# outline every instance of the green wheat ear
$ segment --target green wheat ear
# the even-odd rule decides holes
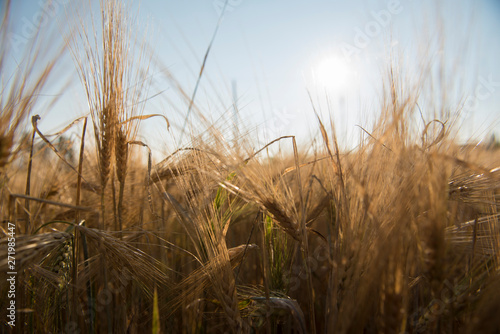
[[[220,210],[222,206],[226,201],[228,196],[227,191],[224,187],[220,186],[219,185],[214,201],[214,207],[216,210]],[[236,172],[231,172],[224,181],[232,182],[236,175]]]

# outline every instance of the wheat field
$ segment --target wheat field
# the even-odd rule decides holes
[[[389,64],[379,118],[355,150],[341,150],[333,122],[317,117],[318,137],[315,145],[300,143],[293,135],[279,137],[256,149],[251,135],[239,137],[237,147],[226,140],[219,128],[208,126],[203,135],[190,134],[190,143],[153,160],[151,143],[137,139],[141,124],[154,117],[169,127],[169,114],[150,114],[138,104],[146,84],[143,67],[148,65],[148,48],[143,45],[136,54],[130,52],[131,29],[121,1],[103,0],[97,32],[81,22],[41,72],[35,70],[41,51],[28,54],[28,64],[1,85],[0,96],[0,273],[1,333],[500,333],[500,252],[500,142],[463,145],[455,139],[461,128],[443,114],[425,121],[419,117],[419,87],[405,83],[396,62]],[[39,116],[32,113],[39,93],[50,82],[52,71],[63,53],[72,57],[88,101],[88,112],[51,137],[38,126]],[[0,71],[4,71],[10,50],[6,46],[11,1],[6,1],[2,21]],[[15,294],[15,313],[8,311],[13,299]],[[92,40],[94,33],[102,37],[100,44]],[[268,148],[283,147],[270,155]],[[70,126],[77,136],[67,136]]]

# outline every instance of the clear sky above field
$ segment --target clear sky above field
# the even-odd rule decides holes
[[[429,121],[437,114],[440,104],[431,100],[439,101],[444,86],[452,110],[462,106],[463,122],[461,140],[484,138],[495,132],[500,136],[500,4],[499,0],[411,1],[367,1],[229,0],[207,61],[196,99],[197,106],[208,119],[222,125],[229,141],[233,134],[232,81],[236,83],[239,131],[253,131],[252,135],[261,142],[283,135],[295,134],[306,140],[318,130],[308,91],[321,115],[328,121],[328,114],[333,116],[345,145],[358,139],[361,131],[356,124],[370,129],[380,98],[381,73],[386,69],[392,55],[413,78],[423,68],[420,62],[431,59],[434,65],[444,64],[444,81],[436,81],[420,107]],[[190,96],[193,91],[202,61],[215,29],[224,4],[224,0],[187,0],[181,1],[135,0],[132,12],[140,28],[148,31],[148,42],[158,62],[151,66],[153,82],[146,95],[150,97],[145,107],[145,113],[165,113],[173,125],[171,133],[166,135],[160,122],[145,122],[142,133],[144,137],[153,136],[160,141],[179,140],[188,106],[180,100],[178,90],[167,79],[161,68],[168,69]],[[75,75],[74,80],[61,91],[62,96],[39,124],[49,130],[54,130],[87,111],[83,88]],[[18,33],[42,11],[45,1],[15,0],[13,13]],[[53,21],[64,22],[68,0],[54,0],[60,7],[46,14]],[[196,113],[191,113],[189,123],[201,130]],[[330,113],[327,107],[325,95],[330,101]],[[68,73],[73,71],[68,60]]]

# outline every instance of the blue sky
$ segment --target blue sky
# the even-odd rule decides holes
[[[421,68],[418,62],[425,58],[442,59],[446,69],[447,93],[452,109],[467,101],[463,114],[460,140],[481,139],[492,133],[500,133],[500,0],[417,1],[403,0],[398,1],[256,0],[230,0],[207,62],[206,70],[201,81],[196,103],[203,116],[222,126],[229,141],[233,130],[231,81],[236,81],[239,112],[239,131],[249,131],[256,140],[264,142],[282,135],[295,134],[303,141],[308,141],[318,128],[308,95],[309,90],[324,119],[332,117],[336,123],[344,145],[355,142],[361,134],[357,124],[369,129],[377,112],[381,75],[393,53],[406,64],[403,70],[414,76]],[[140,29],[148,30],[148,42],[162,66],[171,72],[188,93],[192,93],[202,60],[217,23],[223,0],[186,0],[182,1],[134,0],[131,13]],[[174,125],[168,134],[159,122],[145,122],[142,126],[144,139],[157,138],[156,142],[167,143],[177,140],[188,108],[178,97],[178,91],[166,78],[160,67],[151,66],[152,84],[148,96],[160,93],[145,104],[145,113],[164,113]],[[71,59],[65,59],[63,73],[71,79],[58,94],[62,94],[59,100],[43,118],[40,125],[49,130],[56,130],[87,111],[84,91],[72,67]],[[13,15],[18,30],[42,8],[44,0],[15,1]],[[64,25],[68,0],[59,0],[60,6],[50,20]],[[423,112],[431,120],[439,106],[429,98]],[[193,112],[190,123],[200,131],[204,128]],[[444,47],[438,43],[439,27],[444,34]],[[331,112],[326,111],[325,94],[331,101]],[[57,91],[55,82],[51,89]],[[167,150],[173,146],[165,144]]]

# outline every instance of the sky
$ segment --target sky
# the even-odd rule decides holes
[[[443,96],[448,99],[447,110],[451,113],[461,110],[459,141],[479,141],[495,133],[500,138],[500,8],[499,0],[412,1],[408,0],[375,1],[279,0],[228,0],[206,62],[186,131],[202,132],[207,125],[199,120],[203,118],[220,126],[226,139],[231,141],[234,132],[245,133],[260,144],[284,135],[296,135],[300,142],[307,142],[319,132],[313,107],[327,124],[334,120],[342,146],[354,146],[362,131],[356,125],[370,129],[380,108],[382,78],[391,60],[396,60],[398,68],[411,80],[423,72],[425,61],[431,62],[434,73],[443,70],[443,80],[428,81],[429,90],[419,104],[427,121],[439,116]],[[166,151],[188,143],[189,136],[181,135],[189,105],[180,98],[178,83],[190,97],[195,87],[202,63],[224,7],[224,0],[134,0],[128,7],[134,32],[155,57],[150,66],[150,87],[145,93],[144,114],[165,114],[172,126],[168,132],[160,120],[147,120],[142,123],[139,137],[145,141],[153,141]],[[38,111],[42,116],[39,127],[55,132],[88,111],[84,90],[76,72],[73,60],[68,54],[61,62],[61,67],[53,83],[47,87]],[[15,0],[12,9],[13,32],[28,40],[29,25],[44,15],[55,28],[38,37],[49,35],[54,46],[71,24],[67,13],[75,9],[71,0],[54,0],[50,11],[44,9],[48,0]],[[98,8],[98,1],[90,0],[94,10]],[[234,96],[238,110],[236,116],[233,107]],[[176,85],[168,78],[167,72],[175,78]],[[85,13],[86,1],[78,9]],[[17,63],[21,53],[14,53]],[[55,95],[58,101],[50,102]]]

